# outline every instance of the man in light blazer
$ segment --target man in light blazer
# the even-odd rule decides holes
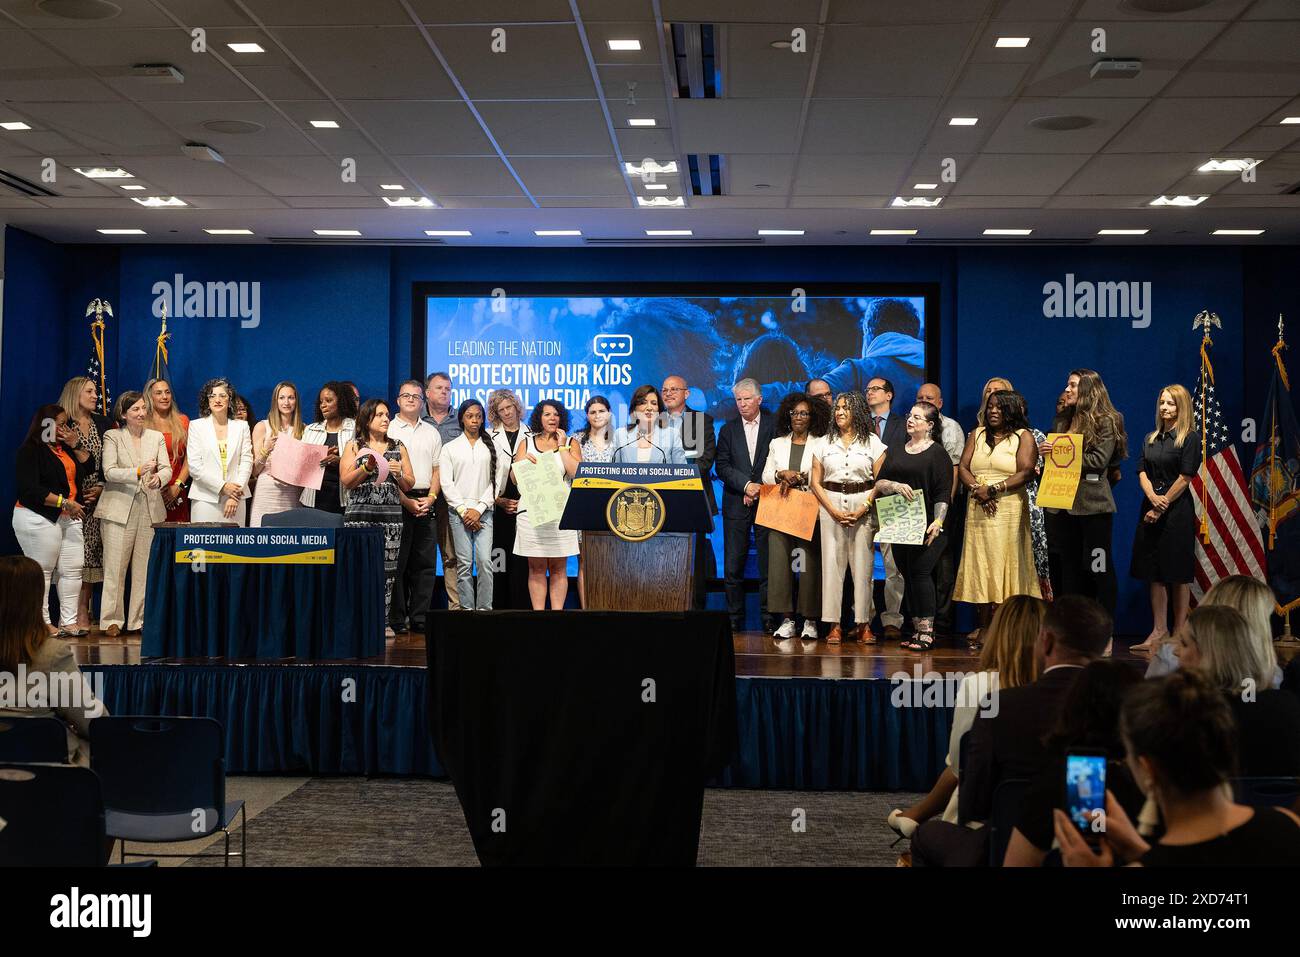
[[[103,437],[102,465],[105,483],[94,514],[100,520],[104,549],[104,581],[99,628],[114,638],[123,630],[138,631],[142,628],[147,569],[153,533],[152,524],[166,520],[166,509],[160,490],[173,476],[163,433],[144,428],[148,408],[141,392],[127,391],[118,398],[115,417],[122,427],[107,430]],[[127,568],[131,571],[131,599],[128,607],[125,601]]]
[[[758,496],[769,446],[775,429],[775,415],[761,407],[761,390],[756,380],[746,377],[735,384],[732,390],[739,416],[724,425],[718,435],[715,468],[723,484],[724,570],[728,608],[733,630],[743,630],[745,622],[744,570],[752,530],[758,554],[762,627],[767,628],[767,529],[755,524]]]

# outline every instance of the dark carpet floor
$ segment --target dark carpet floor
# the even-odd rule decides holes
[[[453,787],[447,782],[405,779],[317,778],[259,814],[248,826],[248,861],[251,866],[477,866],[477,861]],[[918,796],[906,793],[795,792],[719,789],[706,791],[698,863],[707,866],[893,866],[905,843],[890,849],[895,836],[884,823],[890,809],[908,805]],[[796,832],[792,827],[796,809],[802,809],[807,830]],[[185,866],[220,866],[220,861],[191,859]]]

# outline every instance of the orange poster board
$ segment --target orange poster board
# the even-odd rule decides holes
[[[811,541],[818,518],[819,503],[812,493],[793,489],[783,496],[778,485],[763,485],[760,492],[756,524],[779,531],[805,541]]]

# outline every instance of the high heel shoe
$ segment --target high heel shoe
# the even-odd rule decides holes
[[[911,838],[919,825],[917,821],[903,816],[901,809],[893,809],[887,817],[887,825],[900,837],[893,843],[896,844],[902,840]]]
[[[1168,639],[1168,633],[1166,632],[1154,638],[1149,637],[1140,644],[1134,645],[1129,648],[1129,653],[1154,653],[1155,649],[1163,642]]]

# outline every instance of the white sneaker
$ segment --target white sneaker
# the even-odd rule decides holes
[[[796,628],[795,622],[791,618],[786,618],[778,629],[774,633],[774,637],[781,639],[788,639],[794,637]]]
[[[809,619],[804,621],[801,637],[802,640],[806,640],[815,641],[819,639],[818,628],[816,621]]]

